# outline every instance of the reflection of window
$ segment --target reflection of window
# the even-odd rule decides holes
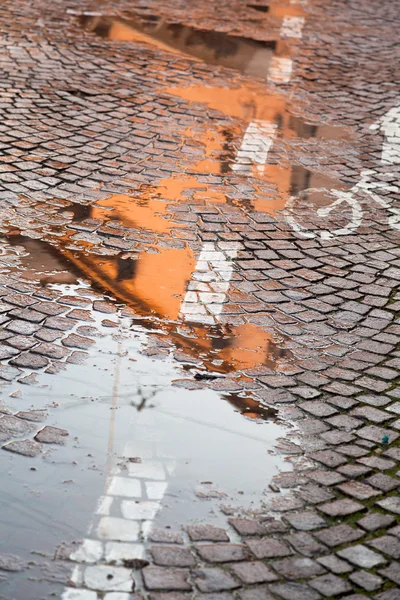
[[[211,348],[214,350],[223,350],[232,347],[234,339],[232,335],[232,338],[225,335],[222,337],[212,337],[211,340]]]
[[[135,277],[137,270],[137,261],[130,259],[125,259],[118,257],[117,260],[117,281],[124,281],[132,279]]]

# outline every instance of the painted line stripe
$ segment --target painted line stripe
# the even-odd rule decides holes
[[[276,133],[277,125],[267,121],[261,121],[255,120],[249,124],[244,134],[241,146],[237,153],[236,160],[232,166],[232,170],[244,174],[251,174],[254,163],[257,165],[257,170],[263,174],[269,151],[272,145]]]
[[[201,251],[181,306],[180,315],[183,320],[187,322],[213,325],[216,321],[215,317],[221,314],[224,305],[227,301],[227,294],[234,269],[232,260],[237,257],[238,250],[243,248],[242,243],[234,242],[217,242],[219,243],[205,242],[202,246]]]
[[[288,16],[284,17],[280,31],[280,38],[293,38],[302,39],[302,30],[304,26],[305,22],[305,18],[297,16]]]

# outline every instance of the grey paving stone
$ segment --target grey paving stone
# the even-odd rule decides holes
[[[386,528],[395,522],[394,516],[377,512],[371,512],[357,522],[357,524],[367,531],[371,531],[372,532],[382,528]]]
[[[249,589],[243,590],[238,593],[238,598],[241,600],[274,600],[273,596],[269,592],[266,586],[258,586]]]
[[[394,441],[398,439],[399,435],[390,429],[377,427],[370,425],[357,430],[356,433],[359,437],[372,441],[376,443],[382,443],[382,441],[385,437],[389,437],[389,443],[393,443]]]
[[[188,581],[189,571],[182,569],[174,569],[158,567],[146,567],[142,572],[145,585],[148,590],[163,590],[180,591],[191,590],[192,586]]]
[[[359,481],[351,481],[340,484],[336,487],[345,494],[349,495],[359,500],[365,500],[380,494],[377,490],[366,484]]]
[[[357,545],[353,546],[337,551],[338,556],[348,561],[358,567],[369,569],[385,563],[387,562],[383,556],[371,550],[362,544]]]
[[[389,535],[385,535],[371,541],[365,542],[370,546],[375,549],[389,556],[393,559],[400,559],[400,540],[393,536]]]
[[[345,593],[351,591],[352,587],[346,580],[339,577],[333,574],[327,574],[313,579],[310,581],[310,585],[324,596],[329,597],[341,596]]]
[[[196,546],[196,550],[200,557],[207,562],[217,563],[221,563],[245,560],[249,554],[245,546],[238,544],[221,543],[217,544],[200,544]]]
[[[387,578],[391,581],[400,586],[400,563],[395,561],[393,561],[389,566],[384,569],[378,570],[379,574]]]
[[[68,431],[58,428],[51,426],[45,426],[35,435],[35,439],[39,442],[45,443],[52,444],[64,445],[66,442],[65,438],[69,435]]]
[[[273,594],[284,600],[319,600],[321,597],[317,591],[312,589],[308,586],[303,584],[298,583],[294,583],[288,582],[289,583],[275,584],[271,584],[269,588]]]
[[[269,558],[280,557],[284,557],[292,554],[292,552],[287,545],[280,541],[271,537],[267,537],[259,539],[251,539],[246,541],[247,545],[256,558],[260,559]]]
[[[319,462],[320,462],[329,467],[334,468],[347,462],[347,459],[343,457],[343,456],[332,450],[323,450],[310,454],[310,458]]]
[[[10,415],[0,415],[0,433],[6,435],[5,439],[13,437],[22,436],[26,435],[34,430],[36,428],[31,424],[24,420],[16,418]]]
[[[352,514],[365,509],[364,505],[360,504],[360,503],[350,499],[341,499],[318,506],[319,510],[332,517],[344,516]]]
[[[400,480],[381,473],[376,473],[378,474],[373,475],[366,480],[369,484],[380,490],[384,492],[389,492],[395,489],[400,487]]]
[[[13,441],[3,445],[3,449],[14,453],[29,457],[33,457],[41,452],[42,446],[36,442],[31,440],[26,439],[24,440],[19,440]]]
[[[195,566],[196,562],[193,555],[190,553],[189,549],[171,546],[152,546],[150,551],[155,564],[160,566],[177,567],[190,567]]]
[[[297,532],[299,533],[292,534],[285,537],[285,540],[293,546],[297,552],[306,556],[319,556],[326,551],[326,546],[318,542],[309,534],[305,532]]]
[[[49,363],[48,359],[43,356],[37,355],[30,352],[26,352],[15,358],[10,360],[10,364],[17,365],[15,366],[25,368],[32,369],[40,369],[46,367]]]
[[[263,524],[254,519],[240,518],[229,518],[228,521],[240,535],[245,536],[262,535],[266,533],[266,529]]]
[[[338,558],[338,557],[334,555],[322,556],[324,557],[317,558],[317,562],[324,566],[329,570],[336,574],[344,574],[352,571],[353,567],[347,562]]]
[[[351,574],[349,578],[353,583],[369,592],[376,591],[382,586],[383,582],[382,578],[369,572],[361,570]]]
[[[276,574],[271,571],[265,564],[259,561],[253,562],[243,562],[237,563],[232,566],[232,571],[239,579],[239,580],[245,584],[269,583],[277,580],[278,578]]]
[[[219,568],[203,568],[192,571],[192,577],[196,585],[200,591],[206,593],[237,589],[241,584],[227,572]]]
[[[285,515],[284,519],[289,522],[291,526],[298,530],[309,531],[320,528],[325,526],[326,524],[325,520],[320,517],[317,513],[310,511],[303,511],[303,512]]]
[[[327,470],[321,469],[315,469],[317,470],[310,471],[306,473],[306,476],[311,479],[322,485],[330,486],[345,481],[345,477],[338,473],[334,471]]]
[[[208,541],[221,542],[230,541],[226,531],[224,529],[210,525],[198,524],[200,525],[189,525],[186,529],[189,536],[192,541]]]
[[[300,557],[296,557],[286,558],[278,561],[274,561],[271,563],[274,570],[286,579],[305,579],[326,573],[326,571],[321,564],[308,557]]]
[[[332,548],[340,545],[350,543],[354,541],[359,540],[365,534],[360,529],[353,528],[346,524],[339,524],[341,525],[336,525],[315,533],[316,537],[322,541],[323,543]]]
[[[395,496],[391,496],[377,502],[376,504],[382,508],[398,515],[400,515],[400,497]]]

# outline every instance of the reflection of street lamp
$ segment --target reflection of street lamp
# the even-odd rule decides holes
[[[145,408],[146,408],[146,402],[148,401],[156,395],[158,390],[156,390],[150,393],[150,395],[146,397],[143,392],[143,390],[139,385],[137,389],[137,390],[137,394],[140,398],[141,396],[141,400],[137,405],[132,399],[131,404],[131,405],[136,408],[138,412],[139,412]],[[148,405],[147,408],[154,408],[154,405]]]
[[[108,443],[107,448],[107,468],[110,473],[111,469],[111,454],[114,448],[115,428],[116,415],[116,411],[118,403],[118,393],[120,374],[121,346],[121,342],[118,342],[118,347],[117,356],[115,364],[114,378],[114,382],[112,394],[112,404],[110,408],[111,414],[110,418],[109,431]]]

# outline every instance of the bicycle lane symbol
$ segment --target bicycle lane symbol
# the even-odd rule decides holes
[[[333,210],[346,203],[351,212],[350,221],[346,226],[332,230],[323,229],[317,232],[310,231],[305,227],[299,224],[294,215],[294,211],[297,197],[293,196],[288,201],[285,212],[285,218],[294,231],[302,237],[310,239],[318,237],[325,240],[341,235],[348,235],[354,232],[363,222],[363,209],[355,195],[364,195],[389,212],[388,223],[391,228],[400,230],[400,209],[393,207],[391,202],[381,197],[378,192],[393,193],[399,193],[400,189],[398,185],[379,180],[380,174],[374,168],[361,171],[359,182],[348,191],[338,190],[331,190],[330,194],[336,198],[330,205],[319,208],[316,213],[319,218],[327,218]],[[384,133],[384,140],[381,153],[380,166],[400,164],[400,106],[391,109],[376,123],[372,125],[369,129]]]

